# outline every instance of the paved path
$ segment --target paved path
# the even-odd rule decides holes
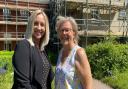
[[[112,88],[98,80],[94,79],[93,80],[93,89],[114,89]]]

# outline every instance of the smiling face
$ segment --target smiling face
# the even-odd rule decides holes
[[[34,22],[34,24],[33,31],[34,29],[33,34],[33,36],[34,40],[39,41],[41,41],[39,40],[43,37],[41,36],[44,36],[46,28],[45,30],[45,19],[43,15],[44,14],[41,14],[37,15],[37,16]]]
[[[65,22],[61,24],[59,31],[58,29],[59,35],[60,40],[62,44],[63,45],[67,45],[73,43],[74,43],[74,36],[75,32],[73,30],[71,23],[69,21],[65,21]]]

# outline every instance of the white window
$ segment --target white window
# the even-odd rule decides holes
[[[20,14],[21,20],[26,21],[28,20],[29,15],[29,11],[25,10],[20,10]]]
[[[126,19],[126,12],[127,11],[123,10],[119,12],[119,18],[117,19],[121,20]]]
[[[12,42],[10,41],[4,41],[4,50],[12,51]]]
[[[12,42],[9,40],[5,40],[4,43],[4,49],[7,50],[11,51],[12,49]],[[4,37],[5,39],[8,38],[6,39],[11,38],[11,33],[4,33]]]
[[[26,10],[20,10],[20,15],[23,17],[28,17],[29,16],[29,12]]]
[[[95,9],[91,9],[91,18],[98,19],[100,15],[100,14],[99,10],[94,8]]]
[[[10,10],[7,8],[3,8],[3,14],[7,16],[10,16],[11,14]]]
[[[7,8],[3,8],[3,13],[5,21],[6,20],[10,20],[11,16],[11,12],[10,9]]]

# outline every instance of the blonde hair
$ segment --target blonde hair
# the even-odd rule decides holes
[[[48,44],[49,40],[49,33],[50,35],[49,29],[49,25],[48,18],[44,11],[40,9],[37,10],[33,12],[32,13],[30,17],[29,16],[28,24],[26,29],[25,38],[29,41],[32,46],[34,46],[34,41],[33,43],[32,35],[34,31],[33,30],[35,20],[37,16],[37,15],[42,14],[44,16],[45,22],[46,23],[45,26],[46,31],[45,32],[45,36],[44,34],[43,38],[41,38],[40,44],[40,48],[42,51],[47,44]]]
[[[56,24],[56,28],[57,34],[60,29],[61,25],[67,21],[71,23],[74,33],[75,31],[75,36],[74,41],[77,45],[78,43],[78,38],[79,40],[78,31],[78,26],[74,18],[72,17],[67,17],[59,16],[58,15]]]

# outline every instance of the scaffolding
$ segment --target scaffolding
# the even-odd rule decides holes
[[[82,35],[87,37],[85,38],[92,37],[107,37],[112,35],[113,36],[125,37],[127,36],[128,28],[128,15],[127,4],[125,0],[51,0],[53,3],[51,8],[54,8],[53,12],[53,16],[52,17],[54,18],[52,22],[54,23],[56,22],[55,19],[58,15],[66,16],[70,16],[74,17],[77,23],[78,23],[79,31],[79,35]],[[54,24],[53,27],[55,26]],[[87,42],[87,39],[86,40]]]
[[[31,0],[25,0],[23,0],[27,2],[22,2],[22,0],[0,0],[0,9],[2,13],[5,13],[5,15],[0,15],[0,21],[1,29],[6,29],[3,31],[0,30],[0,41],[7,41],[11,40],[12,41],[16,41],[20,40],[24,38],[24,32],[20,31],[19,33],[19,30],[20,26],[26,26],[27,24],[28,13],[24,11],[26,11],[30,12],[39,8],[43,8],[44,6],[47,10],[47,7],[49,3],[49,19],[51,31],[51,38],[50,40],[55,43],[58,41],[55,29],[56,20],[57,16],[61,15],[64,16],[73,16],[78,24],[79,29],[79,35],[87,36],[86,37],[86,42],[88,37],[104,37],[112,35],[117,36],[126,37],[128,33],[128,6],[125,2],[124,0],[49,0],[49,1],[46,6],[46,4],[44,4],[30,3]],[[10,26],[15,26],[15,30],[14,28],[12,32],[9,31],[10,27]],[[39,1],[37,0],[32,0],[33,1]],[[16,15],[12,15],[12,13],[15,14]],[[11,10],[12,12],[11,14],[10,12]]]
[[[21,0],[0,0],[0,28],[1,26],[0,31],[0,50],[13,50],[17,41],[24,39],[24,35],[26,28],[29,15],[30,17],[31,12],[35,10],[40,8],[47,9],[48,7],[48,3],[38,3],[37,4],[38,0],[23,0],[25,1]]]

